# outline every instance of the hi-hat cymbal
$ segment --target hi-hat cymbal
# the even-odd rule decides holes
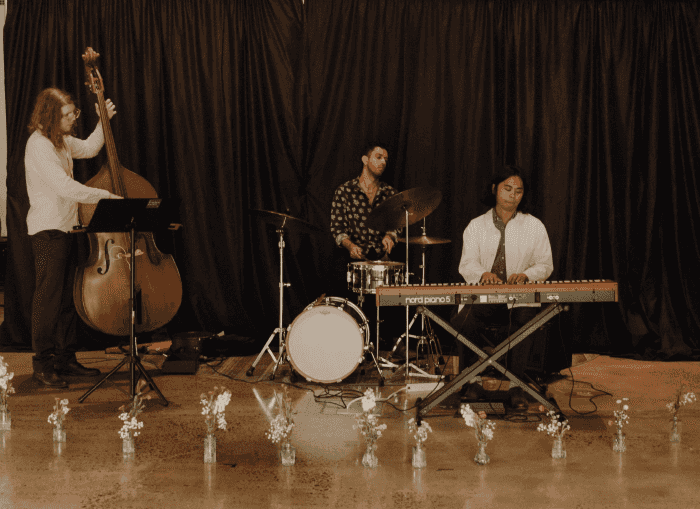
[[[314,234],[323,233],[323,230],[308,222],[288,215],[276,212],[256,209],[251,209],[250,212],[261,219],[265,222],[273,225],[277,228],[285,228],[291,231],[294,231]]]
[[[413,224],[431,213],[440,204],[442,194],[439,190],[429,187],[418,187],[401,192],[387,199],[369,214],[366,223],[369,227],[380,232],[396,230],[406,225],[406,211],[408,211],[408,225]]]
[[[449,239],[435,237],[431,237],[422,235],[421,236],[409,237],[408,242],[409,244],[424,245],[430,245],[443,244],[453,242]],[[399,237],[397,241],[405,243],[406,241],[404,237]]]

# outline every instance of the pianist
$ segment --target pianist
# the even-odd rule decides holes
[[[490,208],[486,213],[472,220],[465,229],[459,271],[467,283],[492,283],[522,284],[532,281],[545,281],[553,271],[551,247],[546,230],[542,222],[527,212],[527,200],[530,191],[522,169],[516,166],[504,166],[492,180],[482,202]],[[481,347],[487,347],[478,331],[485,326],[508,326],[511,334],[536,315],[539,304],[517,304],[464,305],[452,319],[452,325],[473,343]],[[520,379],[524,374],[531,346],[530,336],[514,348],[507,356],[505,367]],[[460,371],[477,361],[479,357],[458,340]],[[511,406],[520,411],[528,406],[524,391],[518,386],[509,391]],[[472,400],[482,396],[481,388],[475,382],[462,387],[462,398]]]

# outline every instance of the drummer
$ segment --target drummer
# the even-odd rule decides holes
[[[366,226],[366,221],[371,211],[397,192],[394,188],[380,180],[388,162],[388,151],[377,143],[371,143],[365,147],[361,158],[363,165],[361,175],[343,184],[336,189],[332,203],[330,228],[337,246],[344,248],[351,259],[358,260],[377,260],[391,252],[397,241],[398,231],[379,232]]]

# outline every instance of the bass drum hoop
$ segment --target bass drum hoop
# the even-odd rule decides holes
[[[294,320],[287,330],[287,356],[294,370],[308,381],[320,383],[338,383],[354,372],[362,361],[365,348],[369,343],[370,334],[368,321],[361,309],[347,299],[338,297],[325,297],[307,306]],[[346,305],[355,313],[355,317],[346,310]],[[344,330],[332,330],[340,326]],[[322,334],[321,338],[316,336]]]

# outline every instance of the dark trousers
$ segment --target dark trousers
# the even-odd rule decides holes
[[[369,322],[370,332],[370,341],[374,344],[376,340],[377,324],[377,317],[376,294],[369,293],[364,295],[364,301],[362,305],[358,306],[358,298],[360,294],[353,291],[348,285],[348,270],[353,270],[347,266],[358,261],[350,257],[346,248],[335,249],[332,271],[327,283],[326,295],[344,298],[349,300],[360,308]],[[380,348],[391,349],[396,338],[405,332],[405,308],[401,307],[384,306],[379,309],[380,330]],[[396,260],[401,260],[396,256],[391,256]]]
[[[77,346],[75,331],[77,316],[73,301],[74,266],[70,263],[73,240],[72,235],[58,230],[46,230],[30,236],[35,263],[35,288],[32,304],[31,324],[32,346],[34,353],[33,362],[35,371],[44,371],[54,363],[60,365],[74,359]]]
[[[506,304],[478,304],[476,305],[465,305],[460,312],[455,314],[451,320],[451,325],[459,332],[477,346],[482,348],[489,345],[480,333],[480,330],[486,327],[500,327],[503,332],[499,334],[493,346],[497,346],[509,336],[514,333],[523,325],[530,321],[542,308],[516,307],[508,309]],[[529,336],[504,356],[496,361],[520,378],[524,375],[532,344],[532,336]],[[457,339],[460,372],[479,360],[479,356]]]

